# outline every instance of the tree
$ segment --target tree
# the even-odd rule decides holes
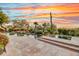
[[[0,55],[5,51],[6,53],[6,51],[5,47],[8,42],[8,37],[2,33],[0,33]],[[3,28],[5,29],[2,30],[6,29],[3,27],[2,24],[7,22],[8,20],[8,16],[2,12],[2,9],[0,7],[0,27],[1,25],[0,31],[2,27]]]
[[[1,8],[0,9],[0,24],[2,27],[2,24],[8,22],[8,16],[4,13],[3,12]]]
[[[34,30],[38,29],[37,28],[38,23],[36,22],[34,22],[35,27]]]
[[[45,31],[47,24],[45,23],[42,24],[43,28],[43,34],[45,34]]]
[[[50,11],[50,22],[51,26],[50,27],[52,31],[52,15]]]
[[[53,32],[53,34],[57,32],[56,25],[52,23],[52,15],[50,11],[50,33],[52,34]]]
[[[0,24],[1,28],[5,29],[3,31],[7,30],[6,29],[6,28],[2,26],[4,22],[5,23],[8,22],[8,16],[4,13],[3,12],[1,8],[0,9]]]

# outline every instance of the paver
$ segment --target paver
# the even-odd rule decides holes
[[[15,35],[9,36],[8,34],[9,40],[9,42],[7,46],[6,47],[7,53],[4,53],[1,55],[6,56],[60,56],[58,55],[63,56],[63,55],[67,56],[65,55],[70,56],[68,55],[72,56],[76,56],[79,55],[79,53],[68,50],[69,49],[62,48],[58,46],[53,45],[40,41],[36,39],[33,38],[35,37],[31,35],[29,36],[25,36],[27,35],[20,37],[19,35],[19,37]]]

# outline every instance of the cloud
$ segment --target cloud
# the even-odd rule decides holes
[[[72,12],[77,11],[75,12],[79,12],[79,4],[66,4],[62,3],[64,4],[58,4],[60,5],[55,4],[57,5],[53,4],[48,5],[47,3],[47,5],[41,4],[43,5],[38,4],[40,5],[36,5],[36,4],[31,6],[27,6],[27,5],[23,7],[10,8],[6,8],[4,9],[13,10],[42,10],[55,11],[53,10],[57,11],[55,10],[61,11],[68,12],[66,11]]]
[[[11,7],[10,4],[8,6],[10,7],[5,8],[7,7],[3,7],[3,10],[7,11],[5,10],[12,11],[8,13],[8,15],[15,16],[17,18],[25,18],[26,19],[31,18],[32,20],[32,21],[45,22],[49,21],[48,20],[44,18],[49,18],[50,17],[50,13],[49,15],[50,11],[52,13],[52,17],[54,18],[58,18],[55,20],[54,21],[55,23],[60,24],[68,24],[75,23],[79,23],[78,21],[79,17],[79,3],[62,3],[58,4],[50,3],[52,4],[48,3],[45,3],[47,4],[44,3],[40,4],[28,4],[18,5],[18,4],[14,5],[14,6],[13,8],[13,4]],[[46,20],[40,20],[41,18],[44,19]],[[38,20],[33,20],[34,19],[36,18]],[[59,19],[64,19],[62,20],[57,20]],[[17,5],[19,6],[15,7]],[[18,10],[18,14],[17,12]]]
[[[57,18],[66,17],[72,17],[79,16],[79,12],[71,12],[69,13],[56,14],[53,14],[52,12],[52,17],[59,17]],[[37,14],[33,16],[31,17],[33,18],[37,18],[46,17],[50,17],[50,13],[39,13],[41,14]]]

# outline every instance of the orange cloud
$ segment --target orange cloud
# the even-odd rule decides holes
[[[69,5],[65,4],[67,5],[63,5],[51,6],[41,6],[35,9],[38,10],[55,10],[66,11],[70,11],[75,12],[73,11],[78,12],[79,12],[79,4],[67,4]]]
[[[67,20],[53,20],[54,23],[59,24],[71,24],[73,23]]]
[[[14,16],[17,18],[29,18],[29,16]]]
[[[79,12],[71,12],[73,13],[69,13],[57,14],[52,14],[52,17],[68,17],[75,16],[79,16]],[[38,14],[31,17],[33,18],[37,18],[46,17],[50,17],[50,14],[46,13],[42,13],[44,14]]]
[[[35,8],[29,6],[27,7],[23,7],[11,8],[14,10],[49,10],[47,11],[55,10],[62,11],[75,12],[73,11],[78,12],[79,12],[79,4],[66,4],[64,5],[60,5],[52,6],[54,5],[46,6],[38,6]]]
[[[52,12],[52,17],[60,18],[63,17],[73,17],[71,16],[75,17],[73,16],[79,16],[79,12],[71,12],[69,13],[56,14],[53,14]],[[50,16],[50,14],[46,13],[39,13],[41,14],[37,14],[32,16],[16,16],[18,19],[18,17],[21,18],[49,18]]]

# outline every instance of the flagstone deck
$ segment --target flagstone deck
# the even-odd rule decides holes
[[[52,45],[38,40],[34,38],[35,37],[31,35],[29,36],[18,36],[14,35],[10,36],[8,34],[9,40],[9,42],[7,46],[6,47],[7,52],[5,54],[5,52],[1,55],[4,56],[78,56],[79,54],[79,53],[73,51],[63,48],[62,48],[58,46]],[[56,37],[56,39],[57,39],[57,38]]]

